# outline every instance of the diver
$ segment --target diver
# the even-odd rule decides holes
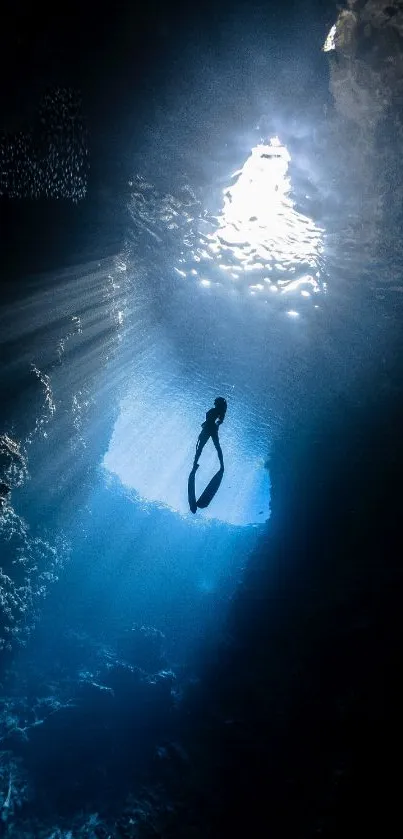
[[[223,456],[218,435],[218,428],[223,422],[226,414],[227,406],[226,400],[222,397],[219,397],[214,400],[214,407],[207,411],[206,416],[206,420],[202,424],[202,430],[197,440],[196,451],[193,466],[193,472],[198,468],[198,461],[205,445],[211,437],[213,443],[216,449],[222,472],[224,468]]]

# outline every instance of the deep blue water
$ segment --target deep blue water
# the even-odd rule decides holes
[[[347,171],[337,180],[337,156],[325,107],[330,108],[326,59],[320,52],[328,17],[308,5],[310,46],[292,7],[284,21],[265,16],[264,7],[208,17],[200,39],[198,20],[172,23],[170,38],[163,38],[164,20],[159,21],[160,55],[135,91],[129,83],[128,37],[121,25],[97,84],[89,72],[64,68],[64,81],[84,87],[82,110],[93,132],[69,135],[65,158],[59,134],[58,163],[34,175],[60,189],[61,204],[48,204],[52,197],[17,194],[25,175],[2,204],[5,293],[0,314],[2,413],[0,432],[0,481],[11,488],[0,508],[1,629],[0,814],[6,837],[192,835],[181,809],[203,811],[203,797],[194,778],[209,770],[202,743],[212,740],[229,762],[233,742],[245,744],[249,735],[241,725],[226,752],[226,731],[243,717],[236,685],[247,684],[251,701],[260,691],[256,662],[243,639],[261,637],[258,615],[270,611],[279,648],[267,670],[278,684],[289,684],[281,669],[282,654],[293,674],[295,634],[282,636],[284,622],[297,620],[282,593],[264,602],[278,573],[289,587],[307,586],[300,599],[309,603],[309,561],[322,527],[315,515],[327,487],[326,457],[335,475],[348,449],[331,437],[331,427],[368,405],[375,418],[374,388],[390,397],[395,385],[386,372],[399,330],[397,292],[389,289],[388,265],[362,253],[362,243],[341,208],[352,205]],[[208,509],[190,513],[186,486],[202,421],[218,395],[226,397],[229,409],[219,433],[226,466],[222,483]],[[211,441],[201,457],[196,486],[200,492],[218,466]],[[84,173],[86,156],[75,156],[88,140],[90,168],[87,198],[76,195],[75,161]],[[324,484],[315,485],[308,453],[316,444],[324,457],[312,461]],[[308,630],[303,663],[319,638]],[[27,132],[17,146],[22,159],[30,142]],[[332,554],[324,533],[323,556]],[[17,137],[13,111],[11,141]],[[331,501],[337,519],[337,491]],[[237,671],[234,649],[244,667]],[[277,481],[273,493],[272,457]]]

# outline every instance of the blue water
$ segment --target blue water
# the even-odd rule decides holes
[[[355,262],[340,231],[338,205],[347,199],[338,184],[325,178],[335,161],[330,148],[319,160],[320,132],[326,137],[322,102],[294,120],[279,96],[275,107],[258,91],[241,119],[224,111],[231,84],[228,79],[221,89],[222,113],[213,133],[202,127],[205,102],[196,103],[182,134],[187,89],[166,96],[147,126],[127,142],[125,194],[113,197],[125,222],[123,238],[111,254],[100,236],[90,259],[64,252],[50,272],[24,272],[19,289],[0,310],[4,407],[0,436],[0,482],[11,488],[0,505],[1,647],[4,656],[0,727],[0,811],[6,837],[94,836],[98,817],[112,820],[131,794],[148,813],[144,785],[152,781],[154,762],[166,757],[184,691],[199,680],[202,664],[219,644],[231,644],[227,620],[251,557],[258,554],[271,528],[271,456],[276,443],[292,429],[290,447],[297,445],[299,424],[306,431],[330,404],[359,405],[378,366],[388,314],[381,306],[382,281],[358,296],[356,286],[367,270],[356,247]],[[219,432],[225,464],[224,480],[208,508],[190,513],[186,487],[201,423],[218,395],[226,397],[229,409]],[[199,494],[217,468],[217,455],[210,441],[202,456],[196,479]],[[284,528],[291,533],[286,491],[276,500]],[[325,71],[317,92],[327,102]]]

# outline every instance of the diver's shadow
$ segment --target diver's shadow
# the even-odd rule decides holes
[[[216,494],[220,486],[224,472],[224,467],[222,466],[214,475],[196,502],[195,485],[196,468],[193,467],[189,475],[188,484],[188,496],[189,506],[192,513],[196,513],[197,508],[207,508]]]

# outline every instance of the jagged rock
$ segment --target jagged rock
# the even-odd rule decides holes
[[[146,673],[151,674],[161,671],[166,664],[163,652],[163,646],[164,636],[162,632],[153,627],[147,626],[139,626],[135,624],[129,629],[122,634],[118,641],[118,651],[123,658],[132,665],[145,671]]]
[[[330,58],[330,87],[337,109],[346,117],[356,122],[366,130],[374,131],[379,121],[390,108],[401,105],[403,94],[403,5],[397,0],[348,0],[348,8],[341,10],[336,22],[329,35],[324,47]]]
[[[335,112],[329,117],[325,148],[332,151],[327,160],[328,167],[337,167],[344,201],[344,211],[340,216],[343,242],[351,241],[353,252],[357,254],[359,271],[366,265],[371,273],[374,258],[388,261],[388,275],[399,291],[400,287],[394,278],[401,277],[402,239],[394,234],[401,223],[403,202],[403,171],[401,165],[403,142],[403,4],[397,0],[348,0],[331,29],[323,47],[329,58],[330,68],[330,90],[334,98]]]
[[[95,681],[90,677],[87,679],[83,679],[80,684],[80,690],[79,694],[81,702],[90,703],[93,707],[94,703],[102,708],[105,706],[105,710],[109,708],[110,704],[114,697],[114,692],[111,688]]]
[[[17,487],[22,486],[28,476],[27,461],[23,454],[19,443],[6,434],[0,434],[0,492],[3,496],[13,487]]]

